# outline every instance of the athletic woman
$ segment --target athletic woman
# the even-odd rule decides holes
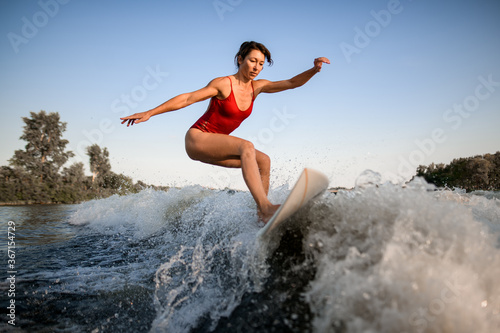
[[[255,148],[251,142],[230,135],[252,111],[254,100],[261,93],[274,93],[298,87],[304,84],[321,69],[323,63],[330,63],[328,59],[323,57],[314,60],[314,67],[288,80],[277,81],[259,80],[254,80],[261,71],[266,60],[271,66],[272,62],[270,51],[263,45],[253,41],[243,43],[235,57],[235,62],[238,67],[237,74],[213,79],[207,86],[196,91],[179,95],[153,109],[121,118],[128,126],[147,121],[152,116],[184,108],[192,104],[211,98],[207,111],[188,131],[185,138],[185,146],[187,154],[191,159],[214,165],[232,168],[241,168],[244,179],[257,205],[259,218],[266,223],[272,216],[280,205],[273,205],[268,199],[270,172],[270,157]]]

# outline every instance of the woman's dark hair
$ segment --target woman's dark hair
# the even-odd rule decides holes
[[[268,61],[270,67],[273,63],[273,61],[271,58],[271,54],[269,50],[262,44],[254,41],[247,41],[243,43],[242,44],[238,52],[235,57],[235,63],[238,68],[239,68],[238,58],[241,56],[242,59],[246,59],[244,58],[253,50],[258,50],[262,52],[267,60]]]

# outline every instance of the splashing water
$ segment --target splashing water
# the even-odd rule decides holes
[[[405,187],[382,182],[377,173],[365,172],[358,178],[356,189],[335,194],[326,192],[297,213],[287,222],[295,229],[278,231],[269,244],[261,244],[255,237],[261,226],[257,221],[256,208],[250,193],[208,190],[196,186],[170,190],[166,192],[147,190],[137,194],[88,202],[77,206],[69,221],[94,237],[106,237],[107,247],[103,245],[88,267],[78,264],[80,282],[71,282],[71,275],[63,269],[51,273],[68,292],[94,295],[113,292],[113,297],[118,297],[135,285],[151,291],[146,301],[156,312],[148,327],[152,332],[229,332],[233,331],[266,332],[280,331],[317,332],[500,332],[500,201],[496,192],[469,194],[459,191],[441,191],[417,178]],[[282,202],[289,192],[288,186],[271,190],[272,202]],[[59,286],[55,284],[49,292],[55,292]],[[121,317],[112,317],[112,321],[119,321]]]
[[[432,187],[418,178],[405,189],[392,185],[372,184],[351,192],[343,192],[325,202],[327,213],[313,222],[306,240],[309,252],[317,268],[317,273],[305,295],[315,315],[313,322],[315,331],[324,332],[335,330],[351,332],[492,332],[500,329],[500,254],[498,248],[498,233],[493,235],[487,231],[484,224],[499,226],[500,201],[496,200],[490,201],[484,198],[446,191],[432,191]]]

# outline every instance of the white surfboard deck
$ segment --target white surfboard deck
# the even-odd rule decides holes
[[[280,207],[269,221],[258,233],[258,237],[262,238],[270,234],[270,232],[281,224],[307,203],[307,202],[327,189],[329,182],[327,177],[323,173],[309,168],[305,168],[283,204]]]

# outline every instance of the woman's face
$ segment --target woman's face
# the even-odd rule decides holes
[[[265,58],[264,54],[260,51],[255,49],[250,51],[246,57],[242,61],[240,58],[239,65],[240,63],[239,71],[243,74],[251,79],[255,79],[262,69],[265,62]]]

